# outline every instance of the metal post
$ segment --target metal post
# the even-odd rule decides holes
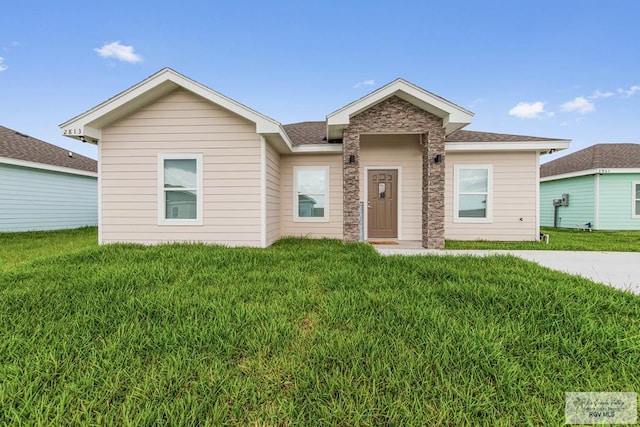
[[[359,203],[359,239],[360,241],[364,241],[364,229],[363,225],[364,209],[364,204],[361,200]]]

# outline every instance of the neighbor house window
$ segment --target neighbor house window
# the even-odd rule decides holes
[[[294,221],[301,222],[327,222],[329,219],[329,167],[319,166],[300,166],[294,168],[294,196],[293,211]]]
[[[640,181],[636,181],[631,184],[633,184],[632,191],[633,189],[632,198],[632,203],[633,217],[640,218]]]
[[[202,220],[203,193],[202,176],[202,154],[167,153],[158,155],[158,223],[165,225],[202,225]]]
[[[455,175],[454,218],[456,222],[491,222],[492,206],[492,167],[485,165],[478,166],[472,165],[454,165]]]

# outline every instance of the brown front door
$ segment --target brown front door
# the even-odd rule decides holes
[[[368,170],[368,191],[367,202],[368,238],[397,238],[397,170]]]

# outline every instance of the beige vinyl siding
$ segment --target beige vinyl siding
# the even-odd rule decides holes
[[[179,89],[108,127],[103,130],[100,144],[102,243],[133,242],[149,244],[171,241],[197,241],[230,245],[261,246],[260,136],[255,131],[254,124],[183,89]],[[203,226],[158,225],[158,153],[203,153]]]
[[[275,242],[280,236],[280,203],[281,199],[280,188],[280,156],[272,146],[267,143],[266,146],[266,245],[268,246]]]
[[[445,165],[445,238],[453,240],[501,240],[505,241],[536,240],[539,232],[536,227],[536,218],[537,214],[536,197],[537,184],[536,175],[536,152],[519,152],[503,153],[496,153],[446,153]],[[454,165],[493,165],[493,192],[491,196],[493,211],[491,223],[457,223],[453,221],[455,215],[454,208],[455,186]]]
[[[360,135],[360,200],[366,202],[365,187],[367,180],[367,174],[364,168],[387,167],[401,167],[398,176],[398,180],[401,187],[398,221],[398,229],[399,239],[406,240],[422,240],[421,226],[422,222],[422,161],[419,135],[398,134],[400,135]]]
[[[342,153],[336,154],[283,155],[280,159],[281,185],[281,235],[286,236],[306,236],[320,238],[325,237],[343,239],[343,215],[342,208],[343,204],[342,165]],[[329,222],[293,222],[293,214],[294,193],[293,189],[293,166],[329,166]]]

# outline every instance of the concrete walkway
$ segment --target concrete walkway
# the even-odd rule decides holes
[[[383,255],[471,255],[475,256],[508,255],[513,255],[555,270],[582,276],[591,280],[640,295],[640,253],[622,252],[588,252],[566,251],[537,251],[515,250],[439,250],[390,248],[382,245],[374,245],[377,251]]]

